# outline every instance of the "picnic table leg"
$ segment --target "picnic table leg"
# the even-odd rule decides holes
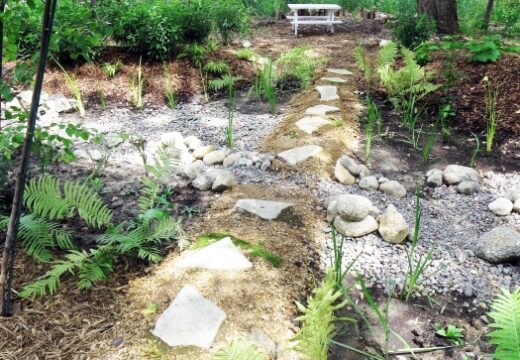
[[[293,22],[295,23],[293,24],[294,30],[294,34],[297,35],[298,27],[298,11],[296,8],[294,11]]]
[[[330,14],[331,22],[331,32],[333,35],[334,31],[334,26],[335,12],[334,10],[330,10],[331,16]]]

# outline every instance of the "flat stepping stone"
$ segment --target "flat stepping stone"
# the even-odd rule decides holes
[[[175,265],[176,268],[199,268],[215,270],[245,270],[252,267],[251,263],[233,243],[230,237],[227,237],[200,250],[190,252],[186,257],[180,259]]]
[[[321,80],[324,81],[334,83],[342,84],[348,82],[344,79],[339,77],[322,77]]]
[[[297,164],[306,160],[311,157],[315,156],[322,151],[322,147],[315,145],[307,145],[287,150],[278,154],[278,156],[284,160],[288,165],[293,166],[297,165]]]
[[[327,71],[332,74],[341,75],[352,75],[354,74],[350,71],[345,69],[329,68],[328,67]]]
[[[316,89],[320,94],[320,100],[325,101],[331,101],[340,99],[339,95],[337,93],[337,87],[335,86],[326,85],[322,86],[317,86]]]
[[[192,285],[185,285],[174,300],[169,306],[160,316],[157,320],[152,333],[170,346],[195,346],[206,349],[211,347],[221,325],[226,318],[226,314],[216,305],[202,296]]]
[[[268,220],[275,220],[279,218],[288,210],[293,207],[293,203],[287,203],[274,201],[255,199],[241,199],[237,202],[236,207],[249,213],[257,216],[263,219]]]
[[[331,123],[327,120],[320,117],[304,117],[296,122],[296,126],[297,125],[299,129],[308,134],[312,134],[315,130],[316,131],[323,126],[328,124]]]
[[[305,115],[314,116],[324,116],[329,113],[331,113],[340,112],[340,108],[334,106],[326,105],[320,104],[322,105],[317,105],[309,108],[305,110]]]

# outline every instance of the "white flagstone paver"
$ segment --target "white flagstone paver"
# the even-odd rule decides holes
[[[160,316],[157,320],[152,333],[171,346],[195,346],[203,348],[210,348],[213,343],[219,329],[221,325],[226,318],[226,314],[216,305],[202,296],[192,285],[185,285],[174,300],[169,306]]]
[[[339,95],[337,93],[337,86],[324,85],[322,86],[316,86],[316,90],[320,93],[320,100],[325,101],[331,101],[340,99]]]
[[[266,220],[275,220],[279,218],[285,211],[293,207],[292,203],[255,199],[241,199],[237,202],[236,207],[259,217]]]
[[[296,126],[297,125],[299,129],[308,134],[312,134],[315,130],[316,131],[323,126],[329,124],[330,122],[323,118],[319,117],[304,117],[296,122]]]
[[[176,268],[199,268],[215,270],[245,270],[252,267],[251,263],[233,243],[230,237],[226,237],[200,250],[193,251],[183,258],[180,259],[175,265]]]
[[[324,116],[329,113],[333,113],[338,112],[341,110],[337,107],[328,105],[321,104],[309,108],[305,110],[305,115],[314,116]]]
[[[278,154],[278,156],[284,160],[288,164],[292,166],[297,165],[297,164],[306,160],[311,157],[318,155],[322,151],[322,147],[315,145],[307,145],[287,150]]]
[[[339,75],[353,75],[353,73],[351,71],[344,69],[328,68],[327,71],[332,74]]]
[[[321,80],[324,81],[334,83],[342,84],[348,82],[344,79],[339,77],[322,77]]]

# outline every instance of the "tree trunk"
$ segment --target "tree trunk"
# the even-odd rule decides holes
[[[494,0],[488,0],[487,6],[483,21],[483,28],[486,32],[488,30],[491,16],[494,5]]]
[[[419,13],[429,14],[436,22],[438,34],[455,34],[459,32],[456,0],[417,0],[417,6]]]
[[[41,46],[36,77],[25,139],[22,149],[22,154],[16,178],[15,191],[2,258],[0,264],[0,310],[3,316],[10,316],[10,310],[11,292],[13,277],[13,271],[15,259],[16,242],[20,218],[22,210],[23,195],[26,182],[27,174],[32,143],[36,122],[38,107],[43,84],[43,80],[53,23],[57,0],[46,0],[42,24]]]
[[[3,83],[3,44],[4,30],[4,26],[3,17],[7,0],[1,0],[0,5],[0,86],[5,86]],[[2,130],[2,120],[1,115],[2,117],[1,98],[1,94],[0,97],[0,134]]]

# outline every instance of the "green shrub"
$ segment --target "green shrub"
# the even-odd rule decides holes
[[[213,21],[215,29],[223,44],[226,45],[230,44],[236,34],[242,34],[247,31],[249,24],[248,10],[241,0],[224,0],[216,2],[212,10]]]
[[[50,56],[56,58],[61,62],[68,62],[83,59],[89,62],[99,54],[105,38],[112,33],[111,27],[107,26],[97,19],[93,18],[90,6],[71,0],[64,0],[59,2],[53,29],[49,51]],[[19,21],[18,25],[10,29],[18,34],[10,34],[17,38],[18,54],[22,57],[30,57],[40,49],[41,15],[43,11],[44,2],[39,2],[32,8],[21,2],[16,5],[17,9],[17,17],[24,21]]]
[[[313,78],[316,68],[327,60],[322,57],[318,57],[310,55],[311,48],[306,46],[294,48],[282,54],[279,59],[276,60],[275,64],[277,68],[279,76],[278,82],[283,85],[292,79],[296,79],[302,88],[307,88]]]
[[[399,0],[396,2],[398,10],[396,17],[391,26],[392,30],[392,36],[406,47],[412,49],[418,46],[423,42],[428,40],[435,31],[435,25],[433,20],[426,15],[417,15],[415,1],[407,0]]]

